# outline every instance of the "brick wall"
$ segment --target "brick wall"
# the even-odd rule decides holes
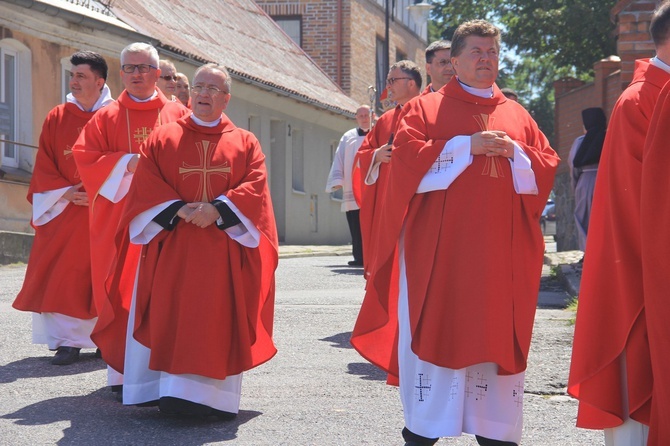
[[[648,31],[652,14],[656,7],[661,4],[662,0],[622,0],[612,9],[612,17],[617,25],[617,52],[622,62],[621,87],[622,91],[632,80],[635,60],[641,58],[648,58],[654,56],[654,46]]]
[[[343,91],[358,102],[368,104],[368,87],[375,84],[375,62],[376,40],[378,36],[383,39],[385,35],[385,11],[377,2],[369,0],[303,0],[297,1],[265,0],[256,2],[269,16],[302,16],[302,48]],[[400,22],[390,21],[390,46],[389,50],[391,65],[395,60],[397,49],[423,68],[425,64],[425,43]],[[338,45],[338,19],[341,15],[341,31]]]
[[[661,4],[663,0],[621,0],[611,9],[611,19],[617,25],[616,30],[617,48],[618,58],[612,57],[594,63],[595,81],[586,85],[575,79],[563,79],[554,83],[555,97],[555,148],[562,160],[558,170],[554,188],[557,205],[557,249],[562,250],[577,249],[574,221],[572,214],[574,207],[574,200],[567,161],[570,148],[575,138],[582,133],[581,110],[590,107],[602,107],[609,118],[613,107],[621,93],[632,80],[636,59],[653,57],[654,53],[654,46],[648,31],[652,14],[656,7]]]

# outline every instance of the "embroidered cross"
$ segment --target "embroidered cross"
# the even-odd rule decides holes
[[[139,128],[137,128],[134,133],[133,138],[134,138],[136,143],[140,144],[146,141],[152,130],[151,128],[143,127]]]
[[[523,386],[520,380],[514,387],[512,394],[514,398],[514,402],[516,403],[517,407],[521,406],[523,402]]]
[[[432,173],[438,173],[443,172],[453,164],[454,160],[453,156],[447,153],[440,153],[440,154],[431,167]]]
[[[488,389],[487,379],[484,378],[483,374],[476,379],[479,384],[474,385],[477,390],[477,396],[476,400],[478,400],[483,399],[486,394],[485,393]]]
[[[452,383],[450,391],[450,400],[454,401],[458,395],[459,383],[458,379],[454,377],[452,380]]]
[[[424,378],[423,374],[419,373],[417,377],[417,385],[414,386],[416,390],[414,394],[418,396],[418,401],[421,402],[425,401],[424,396],[427,397],[430,390],[431,390],[430,379],[428,378]]]
[[[231,168],[227,166],[227,162],[216,166],[211,166],[212,160],[208,153],[211,148],[212,152],[216,148],[216,143],[210,143],[210,141],[204,140],[196,144],[200,160],[199,165],[190,165],[184,162],[182,167],[179,168],[179,173],[184,175],[184,179],[194,174],[201,175],[202,182],[199,186],[196,195],[200,197],[200,201],[205,202],[209,202],[210,198],[213,194],[211,188],[210,175],[218,175],[227,176],[226,174],[231,172]]]

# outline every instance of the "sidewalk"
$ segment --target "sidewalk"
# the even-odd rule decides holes
[[[553,252],[546,252],[544,258],[544,263],[551,268],[556,268],[556,273],[557,277],[562,284],[567,293],[574,297],[579,296],[580,285],[582,270],[582,264],[580,261],[583,257],[583,252],[578,250],[573,251]]]
[[[351,245],[284,245],[280,244],[279,249],[279,258],[290,258],[316,256],[349,256],[353,260]]]

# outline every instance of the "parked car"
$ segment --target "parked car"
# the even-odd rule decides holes
[[[551,236],[556,237],[556,212],[555,203],[550,198],[545,206],[540,218],[540,223],[543,235],[546,236]]]

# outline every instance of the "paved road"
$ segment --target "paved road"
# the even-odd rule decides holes
[[[49,364],[52,353],[31,343],[30,315],[13,310],[10,305],[23,280],[25,266],[12,265],[0,268],[0,445],[183,445],[224,444],[250,446],[296,445],[305,446],[374,445],[402,445],[399,433],[403,425],[402,412],[396,389],[385,385],[383,373],[363,360],[349,345],[348,339],[362,299],[364,282],[360,270],[346,267],[347,257],[282,258],[278,271],[275,337],[279,352],[270,362],[245,374],[240,415],[234,422],[212,422],[164,417],[154,408],[123,407],[105,386],[104,364],[87,352],[81,361],[71,366],[57,367]],[[601,433],[579,430],[573,427],[577,403],[564,395],[572,332],[569,322],[572,312],[546,307],[538,310],[526,387],[524,445],[558,446],[603,444]],[[464,436],[456,439],[442,439],[438,444],[475,445],[474,437]],[[551,287],[550,277],[542,302],[555,302],[561,292]]]

